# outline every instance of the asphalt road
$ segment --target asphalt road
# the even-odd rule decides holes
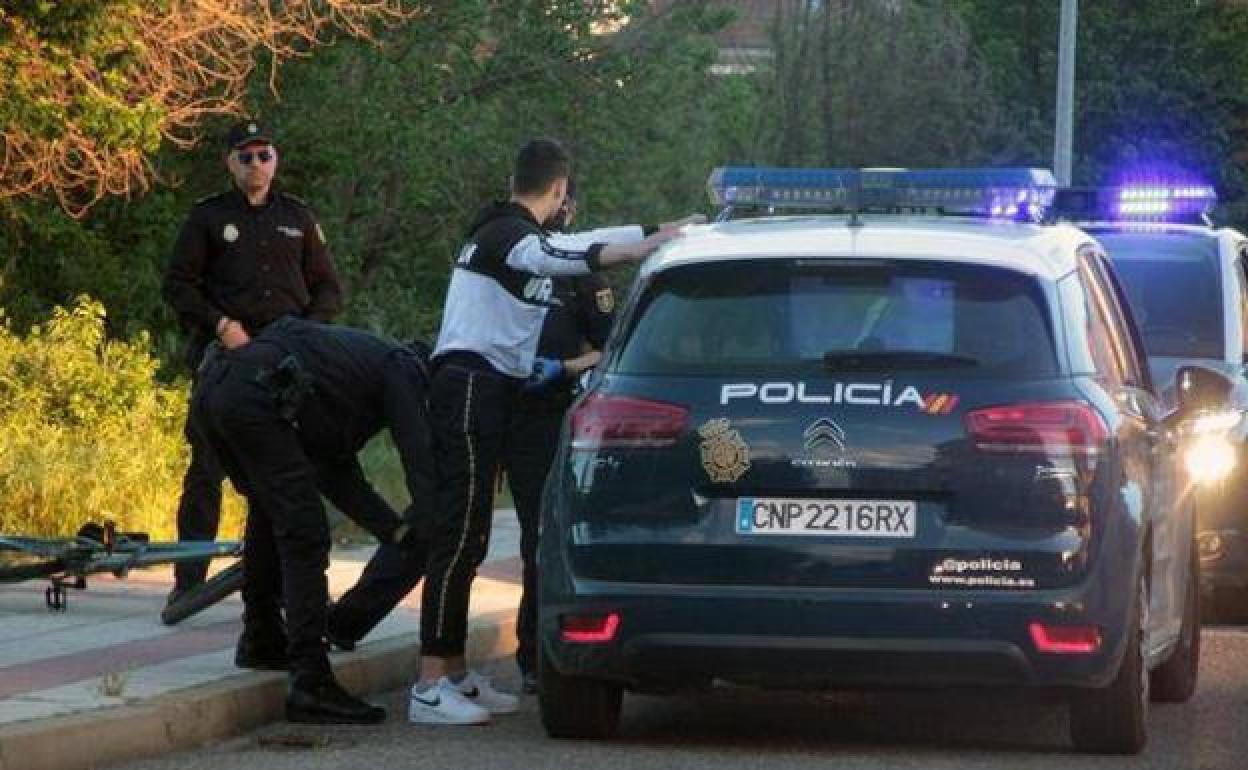
[[[627,697],[619,738],[605,743],[556,742],[544,736],[534,698],[526,698],[521,713],[482,727],[419,727],[405,723],[405,692],[392,692],[379,699],[392,709],[389,723],[378,727],[316,729],[278,724],[230,742],[157,760],[126,765],[127,770],[374,770],[517,768],[628,770],[687,768],[698,770],[828,768],[843,770],[898,768],[948,769],[1111,768],[1195,770],[1239,770],[1248,767],[1248,629],[1207,627],[1199,690],[1189,704],[1155,706],[1150,717],[1150,743],[1141,757],[1096,757],[1074,754],[1067,744],[1065,708],[1058,704],[1028,702],[1015,696],[979,693],[900,693],[801,695],[735,690],[682,698]],[[509,663],[491,671],[505,688],[519,686]]]

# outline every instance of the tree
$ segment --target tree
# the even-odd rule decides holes
[[[1181,167],[1214,181],[1225,199],[1242,195],[1248,182],[1248,48],[1242,44],[1248,33],[1248,5],[1227,0],[1102,0],[1080,4],[1076,79],[1075,182],[1099,185],[1138,168]],[[1058,4],[1015,0],[953,0],[953,5],[969,27],[978,54],[988,66],[990,89],[1005,105],[1024,138],[1010,160],[1048,166],[1052,159]]]
[[[346,321],[399,335],[430,335],[437,326],[452,253],[477,207],[490,198],[504,196],[511,158],[520,142],[535,134],[551,134],[569,143],[575,155],[584,224],[657,220],[681,215],[705,206],[704,182],[711,166],[748,156],[756,103],[750,81],[709,74],[717,49],[711,37],[731,16],[702,0],[683,0],[667,13],[650,12],[647,1],[552,3],[536,0],[447,0],[422,6],[420,21],[379,30],[372,40],[346,39],[282,66],[280,99],[263,76],[269,67],[261,60],[244,99],[248,112],[276,125],[283,156],[279,184],[313,204],[349,288]],[[0,222],[0,301],[19,330],[45,317],[52,307],[87,292],[105,303],[110,334],[126,336],[150,330],[158,352],[172,358],[177,333],[157,289],[179,222],[194,200],[227,185],[219,144],[204,143],[185,151],[167,143],[147,161],[160,184],[133,199],[105,198],[79,220],[37,199],[11,199]],[[224,120],[208,118],[203,131],[224,130]]]
[[[975,56],[965,24],[943,4],[913,0],[843,0],[834,4],[819,0],[789,0],[777,4],[772,34],[775,65],[758,80],[763,101],[754,160],[791,165],[961,165],[995,160],[995,149],[1010,144],[1011,126],[986,88],[987,72]]]
[[[148,159],[166,142],[183,149],[193,144],[206,116],[242,113],[242,99],[259,50],[268,53],[271,84],[275,82],[278,62],[304,54],[328,40],[334,29],[370,39],[377,25],[397,22],[413,14],[400,0],[289,0],[257,3],[246,0],[77,0],[71,3],[42,0],[10,0],[0,11],[0,158],[0,198],[49,193],[68,211],[78,216],[106,196],[146,190],[154,172]]]

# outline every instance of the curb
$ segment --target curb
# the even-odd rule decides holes
[[[0,770],[94,770],[110,764],[156,757],[229,738],[283,719],[286,686],[284,673],[241,673],[220,682],[163,695],[143,703],[0,727]],[[375,693],[410,684],[416,673],[419,636],[413,633],[385,639],[352,653],[332,655],[336,677],[352,693]],[[495,659],[515,652],[515,611],[501,611],[470,618],[466,653],[470,660]]]

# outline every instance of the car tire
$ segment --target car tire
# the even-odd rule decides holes
[[[1199,554],[1193,546],[1192,561],[1185,590],[1185,605],[1180,639],[1169,658],[1151,674],[1151,698],[1157,702],[1180,703],[1188,701],[1194,693],[1197,685],[1201,647],[1201,598]]]
[[[559,739],[602,740],[614,736],[618,725],[623,695],[622,686],[603,681],[582,677],[563,675],[545,660],[545,655],[539,651],[538,669],[539,679],[539,703],[542,722],[549,737]]]
[[[1149,699],[1149,677],[1144,659],[1144,634],[1147,627],[1148,589],[1147,578],[1141,575],[1136,597],[1128,617],[1129,627],[1134,630],[1128,637],[1125,652],[1117,673],[1108,686],[1085,691],[1073,696],[1070,705],[1070,737],[1075,748],[1079,751],[1102,754],[1138,754],[1148,741],[1146,723]]]

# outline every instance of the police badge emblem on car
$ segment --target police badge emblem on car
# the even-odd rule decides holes
[[[698,430],[702,437],[701,452],[703,466],[713,483],[728,483],[735,482],[749,470],[751,464],[749,448],[738,431],[732,428],[729,420],[724,418],[711,419]]]

